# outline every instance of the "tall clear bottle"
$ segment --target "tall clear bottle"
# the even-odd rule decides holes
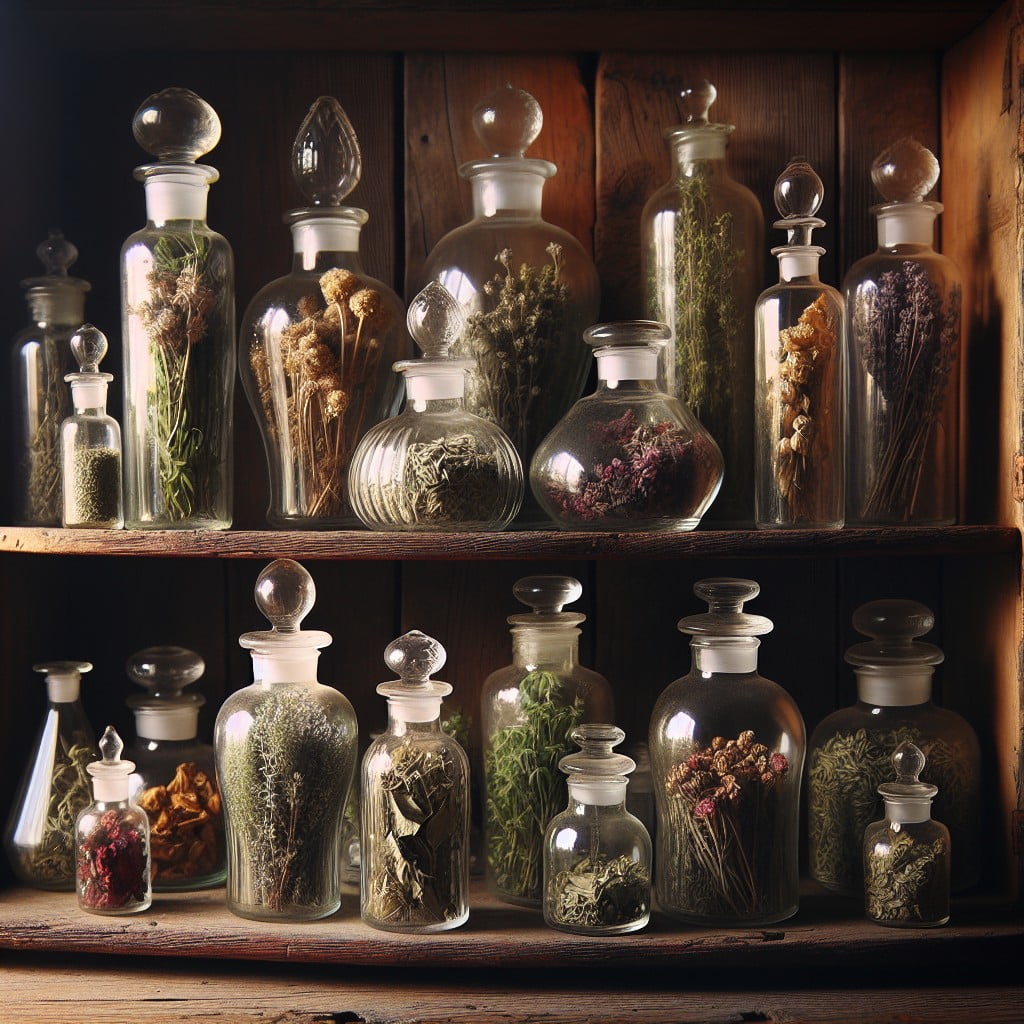
[[[844,521],[845,314],[841,294],[818,279],[818,262],[825,249],[811,243],[812,231],[825,225],[816,215],[823,198],[822,180],[803,157],[794,157],[775,183],[775,201],[782,218],[773,225],[788,232],[787,244],[771,249],[779,261],[780,283],[762,292],[755,309],[756,360],[755,523],[760,528],[840,528]]]
[[[401,678],[380,684],[376,691],[388,700],[388,723],[385,732],[372,742],[363,759],[361,779],[361,918],[375,927],[390,931],[433,932],[455,928],[468,921],[469,835],[469,763],[461,746],[440,727],[441,700],[453,691],[450,684],[430,678],[445,664],[446,654],[441,643],[415,629],[387,645],[384,662]]]
[[[136,112],[132,127],[136,139],[158,161],[136,168],[135,175],[146,187],[147,225],[126,240],[121,252],[124,379],[125,505],[127,526],[139,529],[227,529],[231,523],[232,487],[232,405],[235,371],[234,280],[233,255],[226,240],[206,225],[207,189],[219,176],[216,169],[194,162],[214,147],[220,138],[220,122],[212,106],[187,89],[170,87],[148,98]]]
[[[748,526],[753,522],[754,356],[754,306],[763,286],[762,260],[764,229],[762,210],[753,192],[729,176],[725,151],[733,126],[708,121],[708,112],[718,93],[712,84],[707,83],[681,92],[685,123],[666,132],[673,165],[672,178],[645,203],[641,220],[642,276],[646,317],[670,325],[673,339],[664,347],[660,379],[665,390],[679,398],[709,431],[723,452],[725,467],[723,486],[706,522],[722,526]]]
[[[939,178],[939,164],[931,152],[912,139],[901,139],[879,154],[872,165],[872,179],[884,202],[871,209],[877,219],[878,249],[849,268],[843,286],[849,321],[850,351],[849,427],[847,445],[847,522],[857,524],[911,523],[945,525],[956,521],[957,511],[959,367],[963,327],[961,275],[953,262],[933,249],[935,222],[943,204],[924,200]]]
[[[226,899],[229,910],[243,918],[271,921],[301,921],[326,917],[339,909],[343,813],[354,773],[357,749],[357,722],[350,702],[340,691],[316,681],[318,651],[332,641],[328,632],[301,629],[301,622],[315,604],[315,587],[311,576],[298,562],[278,558],[261,571],[255,586],[256,604],[273,628],[242,634],[239,643],[252,652],[254,682],[228,697],[217,715],[214,741],[217,770],[223,802],[228,855]]]
[[[691,635],[692,668],[689,674],[671,683],[659,697],[652,713],[649,741],[658,817],[655,889],[660,908],[672,917],[698,924],[728,926],[767,924],[793,916],[798,906],[799,799],[805,747],[805,726],[796,704],[782,687],[757,673],[758,637],[774,628],[770,619],[744,612],[743,604],[759,595],[759,585],[747,579],[715,578],[697,581],[693,592],[708,603],[708,612],[680,619],[679,630]]]
[[[25,525],[55,526],[61,522],[60,425],[72,410],[63,375],[74,369],[68,346],[71,335],[84,320],[85,293],[91,288],[89,282],[67,274],[78,255],[77,248],[58,231],[51,231],[48,238],[35,249],[45,274],[22,281],[32,323],[15,335],[13,353],[14,464],[15,474],[13,509],[14,522]]]
[[[333,97],[321,96],[312,104],[292,147],[291,172],[306,205],[284,215],[292,233],[293,259],[291,273],[267,284],[252,299],[241,321],[239,361],[241,379],[263,437],[270,479],[269,524],[283,528],[338,529],[359,525],[346,499],[346,480],[350,456],[363,433],[394,410],[397,387],[390,364],[408,355],[402,303],[390,287],[364,273],[359,249],[361,229],[368,219],[367,211],[342,204],[361,179],[361,157],[357,137],[341,105]]]
[[[542,902],[544,833],[550,819],[565,808],[567,799],[566,781],[558,769],[559,759],[573,750],[572,732],[580,723],[613,721],[612,689],[605,677],[578,664],[579,627],[586,615],[561,609],[583,595],[580,581],[568,576],[544,575],[521,578],[514,584],[513,594],[532,611],[510,616],[513,663],[490,674],[484,682],[481,699],[484,756],[485,854],[489,888],[503,901],[540,908]]]

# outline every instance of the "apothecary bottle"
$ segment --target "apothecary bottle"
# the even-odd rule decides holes
[[[492,531],[505,529],[520,508],[524,486],[522,462],[510,440],[496,424],[468,410],[465,400],[466,377],[471,361],[452,358],[450,352],[464,321],[460,306],[442,286],[432,281],[412,300],[407,316],[408,330],[423,352],[422,358],[397,362],[393,369],[404,378],[406,400],[402,412],[370,429],[356,447],[349,473],[349,501],[358,518],[370,529],[388,531]]]
[[[678,629],[691,635],[692,666],[690,673],[669,685],[656,701],[650,724],[650,747],[658,817],[655,890],[660,908],[672,917],[698,924],[722,926],[755,925],[783,920],[795,914],[798,904],[799,799],[805,748],[805,726],[796,704],[783,688],[757,671],[758,637],[774,628],[769,619],[743,611],[744,604],[758,595],[760,588],[753,580],[714,578],[697,581],[693,592],[708,604],[708,612],[681,619]]]
[[[213,746],[198,739],[198,714],[206,699],[201,694],[182,691],[202,677],[206,664],[198,653],[178,645],[161,645],[137,651],[127,659],[127,676],[147,692],[128,696],[127,703],[134,715],[137,742],[127,752],[136,765],[130,780],[132,798],[149,816],[153,891],[197,890],[223,884],[227,872],[222,804],[217,780]]]
[[[877,923],[891,927],[926,928],[944,925],[950,917],[950,834],[945,825],[931,818],[931,804],[938,787],[918,779],[925,766],[925,756],[913,743],[905,742],[891,756],[896,778],[877,787],[885,806],[885,818],[868,825],[864,835],[863,852],[865,909],[868,917]]]
[[[820,178],[803,157],[794,157],[775,183],[775,199],[781,218],[773,226],[787,231],[787,244],[771,249],[779,261],[779,283],[760,294],[755,310],[755,489],[756,525],[761,528],[840,528],[844,521],[845,311],[840,292],[820,281],[817,263],[826,250],[811,243],[812,232],[826,223],[816,216],[825,192]]]
[[[338,529],[359,526],[346,497],[346,475],[354,447],[365,431],[394,411],[397,388],[390,364],[408,355],[402,304],[392,289],[364,272],[360,254],[360,233],[369,213],[343,203],[361,179],[361,159],[358,139],[340,103],[326,95],[313,102],[292,147],[291,172],[306,205],[284,215],[292,234],[292,272],[267,284],[252,299],[241,321],[239,360],[241,378],[263,438],[270,480],[269,524],[282,528]]]
[[[714,437],[724,456],[725,480],[709,521],[720,526],[748,526],[753,522],[754,354],[754,306],[763,286],[762,257],[765,230],[760,205],[752,192],[729,175],[725,150],[734,126],[708,121],[708,111],[718,95],[714,86],[708,83],[682,91],[684,123],[665,132],[672,160],[672,178],[648,199],[641,216],[641,269],[645,298],[644,316],[669,325],[672,334],[662,353],[661,386],[685,404]]]
[[[458,171],[472,186],[473,219],[444,236],[430,252],[422,272],[423,282],[434,280],[451,292],[466,314],[465,326],[453,348],[453,355],[470,360],[466,396],[467,409],[499,425],[512,441],[526,467],[539,443],[582,392],[590,363],[577,342],[583,329],[598,318],[599,284],[594,263],[574,235],[542,219],[543,183],[557,172],[552,162],[524,155],[541,131],[544,116],[533,95],[508,83],[482,99],[473,110],[473,128],[489,156],[464,163]],[[528,494],[518,521],[525,524],[544,520]]]
[[[542,906],[544,833],[549,820],[566,807],[567,793],[565,777],[558,770],[559,760],[573,750],[572,731],[581,724],[613,721],[612,688],[603,676],[579,664],[579,628],[587,616],[562,609],[582,596],[581,582],[569,576],[541,575],[521,578],[513,587],[514,596],[532,611],[510,616],[513,663],[488,675],[481,692],[481,722],[484,750],[484,846],[489,889],[505,902],[537,907]]]
[[[22,281],[32,322],[15,335],[13,353],[14,514],[15,522],[25,525],[53,526],[61,524],[61,494],[60,425],[72,410],[63,375],[74,368],[68,345],[71,335],[84,320],[85,293],[91,288],[89,282],[67,274],[78,255],[77,248],[58,231],[51,231],[48,238],[35,249],[45,273]]]
[[[530,486],[538,503],[558,526],[567,529],[620,531],[693,530],[718,494],[722,481],[722,455],[714,440],[683,404],[659,388],[656,378],[659,351],[671,335],[666,325],[642,320],[591,325],[584,333],[584,340],[594,348],[598,381],[596,392],[579,400],[538,447],[530,467]]]
[[[918,639],[931,631],[936,623],[931,609],[916,601],[887,598],[867,603],[854,610],[853,627],[871,639],[849,647],[844,659],[855,668],[857,703],[826,716],[813,731],[809,745],[807,791],[809,860],[810,876],[832,891],[859,898],[863,888],[861,849],[865,827],[880,816],[882,807],[876,790],[889,776],[893,754],[901,744],[911,742],[928,757],[923,780],[938,787],[935,810],[952,835],[952,887],[955,892],[977,884],[980,874],[980,750],[974,730],[961,715],[932,703],[934,669],[944,658],[941,648]]]
[[[953,262],[933,249],[934,225],[943,204],[924,200],[939,178],[939,165],[932,153],[912,139],[901,139],[879,154],[872,165],[872,179],[884,202],[871,209],[877,219],[878,249],[849,268],[843,286],[849,321],[850,343],[847,522],[859,524],[909,523],[943,525],[955,522],[957,511],[959,365],[963,326],[961,276]]]
[[[328,632],[301,629],[301,622],[315,604],[315,587],[311,576],[297,561],[278,558],[262,570],[255,585],[256,604],[273,628],[243,634],[238,642],[252,653],[254,683],[229,696],[216,719],[214,745],[224,813],[228,856],[226,897],[228,909],[241,917],[269,921],[301,921],[326,917],[339,909],[343,811],[354,774],[357,750],[357,722],[350,701],[335,688],[317,682],[318,651],[332,641]]]
[[[87,766],[99,756],[92,729],[85,715],[80,698],[81,675],[92,670],[90,662],[57,661],[36,664],[32,669],[45,675],[48,706],[11,808],[4,836],[4,842],[9,861],[18,879],[24,884],[41,889],[72,891],[75,879],[75,826],[77,815],[92,799]]]
[[[211,106],[188,89],[170,88],[148,97],[135,114],[133,129],[136,140],[157,161],[136,168],[135,177],[145,185],[147,225],[126,240],[121,252],[124,385],[125,512],[127,526],[138,529],[227,529],[232,521],[232,405],[235,369],[234,282],[233,256],[227,241],[206,224],[208,186],[219,177],[215,168],[194,162],[218,144],[221,122]]]
[[[129,796],[130,776],[135,766],[130,760],[122,759],[123,743],[113,726],[108,726],[98,744],[102,759],[88,764],[87,770],[92,778],[93,801],[79,813],[76,826],[77,891],[79,908],[101,916],[140,913],[151,905],[152,898],[149,844],[149,822],[146,814]]]
[[[390,931],[429,932],[448,930],[464,924],[468,920],[469,836],[469,763],[461,746],[440,727],[441,702],[452,690],[451,684],[430,678],[445,664],[446,654],[440,642],[415,629],[387,645],[384,662],[401,678],[380,684],[376,691],[388,700],[387,730],[372,742],[363,759],[361,781],[361,918],[375,927]]]
[[[107,413],[107,389],[114,376],[98,369],[108,349],[107,337],[91,324],[83,324],[70,339],[70,347],[79,366],[78,372],[68,373],[64,379],[70,384],[73,412],[61,425],[60,438],[62,477],[62,523],[63,527],[120,529],[124,524],[122,497],[122,444],[120,428],[116,420]]]
[[[553,928],[578,934],[601,935],[622,934],[639,930],[649,922],[651,901],[651,840],[642,822],[626,810],[627,775],[636,767],[631,758],[611,750],[625,738],[623,730],[608,724],[588,724],[577,727],[571,737],[581,750],[562,758],[558,768],[567,775],[569,806],[550,821],[545,835],[543,920]]]

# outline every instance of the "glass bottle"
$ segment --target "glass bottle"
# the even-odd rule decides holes
[[[385,732],[370,744],[362,763],[361,916],[369,925],[390,931],[431,932],[453,929],[468,921],[469,835],[469,764],[461,746],[440,728],[441,700],[453,691],[450,684],[429,678],[443,667],[447,656],[441,644],[416,629],[388,644],[384,661],[401,679],[380,684],[376,691],[387,698],[388,724]]]
[[[850,345],[849,428],[847,442],[847,522],[859,524],[904,523],[945,525],[955,522],[957,509],[959,362],[963,328],[961,276],[954,263],[932,248],[935,221],[943,204],[923,200],[939,179],[939,164],[931,152],[912,139],[901,139],[879,154],[872,165],[872,179],[884,201],[871,209],[877,219],[878,249],[849,268],[843,286],[849,321]]]
[[[705,81],[701,86],[681,91],[685,123],[666,132],[673,166],[671,179],[650,197],[641,214],[641,256],[646,316],[669,325],[672,334],[663,351],[659,377],[662,388],[680,399],[710,432],[722,450],[726,469],[722,490],[709,521],[721,526],[749,526],[753,520],[754,356],[754,306],[763,286],[762,260],[764,229],[762,210],[753,192],[730,177],[726,163],[726,148],[733,125],[708,122],[708,111],[718,95],[714,86]]]
[[[98,756],[95,739],[80,700],[81,675],[92,670],[91,663],[76,661],[54,661],[35,665],[32,670],[44,674],[47,691],[47,708],[10,812],[4,836],[6,852],[16,876],[26,885],[49,890],[73,891],[75,875],[75,824],[78,813],[93,799],[86,766]]]
[[[612,748],[623,741],[625,733],[614,725],[588,724],[573,729],[572,738],[581,750],[562,758],[558,766],[568,777],[569,807],[552,819],[546,830],[544,852],[544,921],[551,927],[576,934],[609,935],[638,931],[649,922],[651,901],[651,840],[642,822],[626,810],[627,775],[635,769],[635,762],[625,755],[612,753]]]
[[[207,189],[219,176],[216,169],[194,162],[214,147],[220,138],[220,122],[212,106],[187,89],[169,88],[149,97],[136,112],[133,125],[134,138],[158,161],[136,168],[135,175],[146,187],[147,226],[127,238],[121,252],[124,359],[125,508],[127,526],[140,529],[227,529],[231,522],[232,484],[232,406],[235,372],[233,255],[226,240],[206,225]]]
[[[536,499],[555,523],[564,529],[622,531],[693,530],[718,493],[722,482],[722,455],[714,440],[681,402],[659,389],[656,382],[658,353],[671,334],[665,325],[647,321],[628,321],[595,325],[584,331],[584,340],[592,346],[597,363],[597,391],[579,400],[538,447],[530,467],[530,485]]]
[[[227,876],[222,803],[217,781],[213,746],[197,739],[199,710],[206,701],[202,694],[181,692],[201,677],[206,665],[197,653],[181,646],[166,645],[147,648],[130,655],[125,667],[130,678],[148,692],[127,697],[127,703],[134,713],[137,743],[129,752],[137,767],[130,780],[132,798],[149,816],[153,891],[197,890],[222,884]]]
[[[885,804],[885,819],[870,823],[865,832],[863,846],[864,894],[867,917],[878,923],[892,927],[923,928],[944,925],[949,919],[950,865],[950,833],[942,823],[931,818],[931,804],[938,787],[918,780],[926,762],[923,752],[911,742],[901,743],[891,757],[897,781],[883,783],[877,788]]]
[[[62,475],[62,523],[63,527],[121,529],[124,524],[122,497],[122,453],[120,428],[116,420],[107,414],[107,387],[113,376],[98,369],[108,349],[107,337],[91,324],[83,324],[71,338],[70,347],[79,365],[79,372],[65,375],[64,380],[70,383],[74,413],[61,424],[60,439]]]
[[[432,281],[412,300],[407,317],[408,329],[423,352],[423,358],[396,362],[393,368],[405,378],[406,403],[402,412],[370,429],[356,447],[349,473],[349,500],[357,516],[369,529],[419,531],[492,531],[504,529],[519,510],[524,488],[522,463],[511,442],[498,426],[468,410],[464,398],[469,360],[450,358],[451,346],[462,330],[462,310],[445,288]]]
[[[292,272],[269,283],[252,298],[241,322],[239,362],[242,381],[264,440],[270,479],[269,523],[274,527],[334,529],[359,526],[347,501],[345,484],[350,457],[363,432],[394,411],[396,387],[390,364],[408,354],[402,304],[391,288],[363,272],[359,248],[361,229],[368,219],[367,211],[342,204],[361,179],[361,157],[357,137],[339,102],[324,95],[314,102],[300,128],[292,149],[291,172],[306,205],[284,215],[293,237]]]
[[[63,382],[65,373],[73,369],[68,347],[71,335],[84,319],[85,293],[91,288],[88,281],[67,275],[78,254],[76,247],[55,230],[35,249],[46,273],[23,281],[32,323],[15,335],[13,355],[14,461],[15,468],[14,521],[23,525],[57,526],[61,521],[61,500],[60,424],[71,412],[70,398]]]
[[[487,676],[481,692],[481,721],[484,749],[484,844],[489,888],[504,902],[537,907],[542,905],[544,833],[549,820],[565,808],[567,797],[566,781],[557,769],[560,758],[572,750],[571,732],[581,723],[613,721],[612,690],[606,678],[578,663],[579,626],[587,617],[581,613],[561,610],[582,596],[581,582],[569,576],[543,575],[520,578],[513,586],[513,595],[532,611],[510,616],[513,662]]]
[[[100,915],[117,915],[141,912],[150,907],[152,899],[148,817],[145,812],[133,802],[129,794],[129,778],[135,767],[133,762],[121,758],[123,743],[113,726],[108,726],[98,744],[103,759],[89,763],[87,770],[92,777],[93,801],[78,814],[76,826],[76,850],[78,903],[81,909]]]
[[[936,812],[953,836],[952,887],[955,892],[977,884],[980,874],[979,809],[980,801],[980,749],[974,730],[959,714],[932,703],[933,668],[945,657],[938,647],[916,639],[933,630],[935,619],[930,609],[914,600],[886,599],[869,602],[854,610],[853,628],[872,639],[850,646],[844,659],[853,666],[857,684],[857,703],[827,715],[813,731],[809,747],[807,788],[809,867],[811,877],[830,890],[859,898],[863,890],[861,847],[865,828],[881,814],[877,788],[888,776],[894,751],[905,742],[915,743],[927,756],[926,782],[937,784]]]
[[[592,260],[572,234],[545,221],[541,216],[543,183],[557,172],[554,163],[524,155],[544,125],[540,106],[531,94],[508,83],[482,99],[473,110],[473,129],[489,156],[463,164],[458,172],[472,184],[473,219],[445,235],[428,254],[422,280],[439,282],[455,297],[467,317],[452,354],[470,360],[466,393],[467,409],[499,425],[512,441],[526,467],[539,443],[583,391],[589,362],[577,342],[583,329],[598,318],[600,283]],[[528,496],[518,522],[543,522],[544,516]]]
[[[710,606],[708,612],[681,619],[678,629],[691,635],[692,667],[690,673],[669,685],[656,701],[650,725],[650,747],[658,816],[655,888],[660,908],[672,917],[698,924],[722,926],[759,925],[792,917],[798,906],[799,798],[805,747],[805,728],[800,712],[787,691],[757,672],[758,637],[774,628],[769,619],[742,611],[744,603],[758,596],[760,587],[750,579],[714,578],[697,581],[693,592]]]
[[[821,179],[803,157],[794,157],[775,183],[775,201],[782,218],[773,226],[787,231],[787,243],[771,250],[779,258],[780,283],[761,293],[755,309],[756,367],[755,520],[759,528],[840,528],[844,521],[845,312],[841,294],[818,279],[818,262],[825,249],[811,243],[812,232],[826,223],[816,216],[824,195]]]
[[[217,716],[214,742],[217,770],[223,804],[228,857],[226,898],[228,909],[241,917],[259,920],[296,921],[319,919],[339,909],[343,813],[354,772],[357,750],[357,722],[350,702],[340,691],[317,682],[316,669],[320,649],[332,642],[329,633],[299,628],[316,600],[312,577],[297,561],[279,558],[263,569],[255,585],[255,602],[273,628],[242,634],[239,644],[252,652],[254,683],[228,696]]]

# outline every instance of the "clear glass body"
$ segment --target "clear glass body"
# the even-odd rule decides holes
[[[350,702],[339,690],[314,682],[255,682],[228,697],[217,716],[214,744],[224,812],[228,859],[226,899],[229,910],[242,917],[261,920],[308,920],[329,916],[340,907],[341,844],[343,813],[354,773],[357,748],[357,723]]]
[[[468,889],[470,852],[469,835],[469,764],[461,746],[441,730],[438,718],[425,722],[404,722],[389,711],[388,730],[372,743],[363,758],[361,781],[361,916],[369,925],[390,931],[431,932],[452,929],[465,923],[469,916]]]
[[[98,915],[120,915],[142,912],[151,905],[152,899],[148,820],[145,812],[126,799],[117,801],[95,801],[79,813],[76,830],[77,884],[78,904],[81,909]]]
[[[63,422],[60,435],[62,475],[62,525],[66,527],[87,528],[121,528],[124,524],[122,497],[122,448],[120,428],[117,422],[106,413],[105,404],[90,408],[79,405],[80,399],[75,397],[75,414]]]

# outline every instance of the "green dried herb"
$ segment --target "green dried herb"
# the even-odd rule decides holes
[[[948,916],[948,879],[943,869],[947,852],[946,845],[942,839],[927,842],[917,841],[907,830],[897,831],[890,828],[886,830],[888,848],[883,850],[878,842],[866,858],[865,903],[867,915],[878,922],[938,922]]]
[[[549,884],[547,903],[553,921],[569,927],[582,928],[616,927],[628,924],[646,916],[650,909],[650,876],[645,866],[624,855],[609,861],[603,857],[584,857],[570,869],[559,872]]]
[[[21,454],[20,472],[25,483],[25,492],[21,497],[20,521],[39,524],[58,524],[61,520],[61,488],[60,429],[62,421],[70,414],[71,408],[68,388],[63,379],[64,373],[63,361],[57,352],[66,351],[68,332],[63,330],[58,338],[49,330],[42,334],[42,352],[38,362],[41,372],[35,417],[25,450]]]
[[[106,447],[74,448],[72,459],[72,476],[70,493],[65,495],[65,519],[68,525],[84,525],[105,526],[117,524],[120,518],[121,502],[121,450]]]

